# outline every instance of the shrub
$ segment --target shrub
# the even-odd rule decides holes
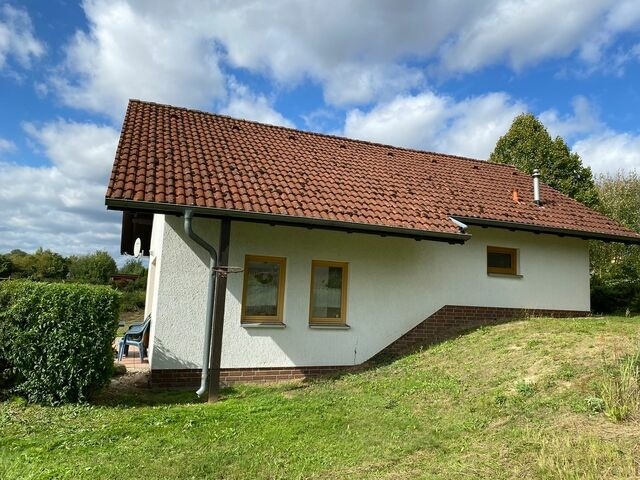
[[[141,310],[145,309],[145,302],[146,294],[145,290],[134,290],[132,291],[126,290],[122,292],[122,310],[135,312]]]
[[[634,355],[627,356],[618,361],[616,365],[610,368],[605,371],[605,379],[601,382],[599,387],[600,393],[603,403],[603,409],[606,416],[615,421],[621,421],[626,419],[638,411],[640,404],[640,352]]]
[[[83,401],[92,393],[107,384],[112,375],[113,367],[113,356],[112,345],[118,324],[120,301],[120,293],[108,287],[75,284],[43,283],[24,281],[0,281],[0,360],[7,363],[11,372],[14,391],[25,396],[29,401],[54,405],[59,403]]]
[[[620,314],[625,312],[627,308],[631,311],[636,312],[640,312],[640,288],[636,279],[602,279],[594,275],[591,280],[591,304],[593,312],[609,314]]]

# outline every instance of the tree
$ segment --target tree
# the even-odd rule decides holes
[[[33,260],[31,255],[19,249],[15,249],[10,252],[8,256],[12,266],[12,277],[17,278],[30,278],[34,273]]]
[[[136,258],[132,258],[127,260],[123,266],[119,269],[119,273],[124,274],[137,275],[142,276],[146,276],[147,270],[140,260]]]
[[[0,254],[0,278],[8,278],[12,273],[13,269],[13,265],[10,258],[9,254]]]
[[[13,250],[9,253],[8,258],[11,264],[11,276],[17,278],[27,278],[39,281],[57,281],[66,279],[68,271],[68,264],[66,259],[59,254],[48,249],[44,250],[41,246],[33,254],[29,254],[21,250]]]
[[[46,251],[40,246],[32,256],[32,270],[33,268],[32,278],[36,280],[62,280],[66,278],[68,273],[68,264],[66,259],[59,254],[48,249]]]
[[[105,284],[109,282],[111,276],[117,272],[117,266],[115,261],[107,251],[96,251],[95,253],[82,256],[74,256],[69,258],[69,270],[71,279],[75,281],[98,284]]]
[[[140,290],[144,291],[146,288],[148,270],[143,264],[140,259],[133,258],[126,261],[124,265],[119,269],[119,273],[134,275],[138,275],[138,278],[134,281],[125,285],[123,289],[129,291]]]
[[[592,305],[595,311],[606,313],[617,311],[623,311],[627,308],[633,311],[640,311],[640,252],[638,246],[594,241],[589,244],[592,272]],[[619,172],[614,175],[600,175],[597,180],[600,201],[599,210],[604,214],[633,230],[640,232],[640,219],[637,214],[640,210],[640,176],[634,172],[625,173]]]
[[[545,127],[533,114],[527,113],[516,117],[507,133],[499,139],[494,150],[490,156],[489,161],[496,163],[509,164],[530,175],[534,169],[538,169],[544,182],[563,193],[581,202],[590,207],[596,207],[598,203],[598,194],[590,168],[583,166],[579,155],[570,151],[564,140],[558,136],[553,141]]]

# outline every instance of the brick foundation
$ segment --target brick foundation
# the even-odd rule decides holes
[[[454,337],[464,332],[484,326],[495,325],[515,319],[520,319],[530,317],[549,317],[564,318],[589,316],[590,312],[584,311],[537,309],[466,306],[458,306],[446,305],[381,351],[377,356],[390,355],[399,355],[419,346],[434,344]]]
[[[374,358],[399,355],[417,347],[437,343],[482,326],[495,325],[519,318],[547,316],[560,318],[588,316],[590,312],[578,311],[466,306],[453,306],[449,305],[442,308],[382,350]],[[238,383],[268,383],[337,375],[344,372],[360,370],[366,367],[366,363],[354,366],[317,366],[222,369],[220,377],[222,383],[228,385]],[[199,386],[201,373],[200,369],[176,369],[172,370],[151,370],[150,385],[159,388],[191,388]]]
[[[241,383],[273,383],[313,378],[334,376],[349,371],[353,371],[364,368],[360,365],[354,366],[321,366],[299,367],[274,367],[250,368],[222,369],[220,373],[221,384],[230,385]],[[173,370],[151,370],[150,385],[155,388],[196,388],[200,385],[201,369],[175,369]]]

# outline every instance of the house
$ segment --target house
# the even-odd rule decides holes
[[[106,196],[107,208],[123,211],[123,251],[129,251],[137,234],[150,258],[146,313],[152,316],[150,348],[151,379],[155,385],[198,385],[213,328],[212,368],[227,382],[290,379],[336,371],[364,363],[381,352],[397,352],[417,342],[431,342],[461,330],[527,314],[570,316],[589,314],[589,239],[640,244],[639,235],[510,166],[267,125],[203,112],[133,100],[128,107]],[[221,273],[219,266],[237,267]]]

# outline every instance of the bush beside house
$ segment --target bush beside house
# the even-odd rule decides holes
[[[46,283],[26,281],[0,281],[0,367],[5,369],[0,376],[0,388],[4,388],[25,396],[29,401],[53,405],[61,403],[84,401],[87,397],[107,384],[113,373],[113,354],[112,345],[118,325],[121,294],[110,287],[78,284]]]

